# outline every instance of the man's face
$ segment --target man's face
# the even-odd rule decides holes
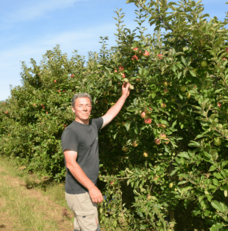
[[[73,111],[76,117],[76,119],[79,119],[81,121],[86,121],[88,120],[91,113],[92,107],[92,106],[90,102],[89,98],[85,97],[86,98],[78,98],[76,99],[74,109],[72,106],[72,111]]]

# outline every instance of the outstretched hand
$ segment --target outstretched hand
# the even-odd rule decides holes
[[[125,96],[127,98],[129,96],[130,92],[130,83],[128,82],[129,83],[125,82],[124,82],[122,86],[122,96]]]

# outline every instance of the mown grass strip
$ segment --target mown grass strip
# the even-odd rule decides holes
[[[53,231],[64,230],[68,231],[73,229],[73,224],[71,219],[65,219],[64,214],[69,214],[64,208],[53,202],[47,194],[49,192],[52,198],[56,198],[62,205],[64,198],[64,191],[63,187],[55,185],[56,186],[49,187],[49,191],[42,194],[40,190],[31,189],[27,189],[25,183],[16,177],[20,174],[7,160],[0,158],[0,203],[1,224],[5,231],[9,225],[4,223],[4,219],[6,222],[8,217],[12,218],[10,226],[13,226],[13,230],[22,231],[28,230],[41,231],[46,231],[44,230]],[[5,219],[1,216],[5,216]]]

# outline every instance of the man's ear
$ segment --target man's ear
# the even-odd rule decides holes
[[[75,112],[75,110],[72,106],[71,108],[73,112],[74,114]]]

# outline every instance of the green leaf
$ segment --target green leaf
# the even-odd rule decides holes
[[[190,159],[190,158],[187,152],[180,152],[182,153],[178,154],[178,156],[183,157],[189,159]]]
[[[212,165],[209,170],[210,172],[215,170],[216,169],[218,168],[214,165]]]
[[[196,77],[197,76],[194,71],[190,70],[189,69],[190,74],[194,77]]]
[[[217,201],[213,200],[211,203],[212,206],[217,210],[221,212],[223,212],[223,206],[221,205],[222,204]]]
[[[170,176],[172,176],[179,170],[179,166],[178,168],[175,168],[170,174]]]
[[[219,231],[220,228],[224,227],[224,224],[220,223],[216,223],[218,224],[214,224],[210,229],[210,231]]]
[[[199,143],[195,141],[190,141],[190,144],[189,142],[188,146],[193,147],[200,147],[200,143]]]

